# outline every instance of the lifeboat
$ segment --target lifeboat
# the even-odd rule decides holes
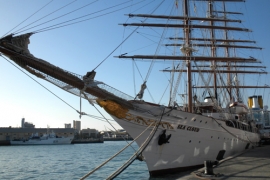
[[[248,111],[248,109],[246,105],[242,103],[236,102],[234,102],[230,104],[229,107],[229,108],[232,113],[239,114],[246,114]]]

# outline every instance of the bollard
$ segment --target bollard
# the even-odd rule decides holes
[[[207,175],[214,175],[213,170],[213,165],[217,165],[218,163],[218,161],[212,161],[206,160],[208,161],[204,161],[205,170],[204,174]]]

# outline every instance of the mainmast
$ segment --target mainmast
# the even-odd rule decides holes
[[[186,57],[187,73],[187,80],[188,86],[187,84],[188,90],[188,112],[192,113],[192,86],[191,69],[191,65],[190,58],[192,54],[192,51],[186,51],[185,53]],[[185,27],[184,30],[185,44],[188,48],[190,45],[190,41],[191,31],[189,25],[190,22],[188,18],[189,16],[188,0],[184,0],[183,2],[184,12],[184,17],[186,17],[185,21],[184,19],[184,25]]]
[[[229,98],[231,101],[232,97],[232,90],[231,85],[232,81],[231,79],[231,75],[229,72],[227,75],[227,83],[230,87],[228,89]],[[227,15],[226,10],[225,2],[223,2],[223,9],[224,19],[227,19]],[[229,57],[230,56],[229,52],[229,48],[227,47],[225,47],[225,51],[226,57]],[[228,40],[228,31],[225,30],[224,33],[225,31],[225,40]],[[229,62],[227,62],[227,70],[230,71],[230,67],[231,63]],[[224,24],[225,28],[227,26],[227,22],[225,20]]]
[[[212,57],[216,57],[216,53],[215,40],[215,33],[214,29],[211,29],[210,32],[211,40],[212,38],[211,45],[211,55]],[[214,74],[214,91],[215,97],[211,97],[214,98],[218,99],[217,94],[217,87],[216,89],[217,83],[217,78],[216,80],[217,75],[215,70],[216,68],[216,63],[215,61],[211,62],[212,66],[212,68],[214,71],[213,76]],[[213,7],[212,0],[209,0],[209,14],[210,18],[214,17],[213,12]],[[214,22],[212,21],[210,21],[210,26],[214,26]]]

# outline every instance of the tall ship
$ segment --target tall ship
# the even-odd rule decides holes
[[[11,60],[30,73],[57,86],[62,89],[86,100],[94,106],[99,105],[133,138],[140,147],[136,157],[144,161],[147,165],[150,176],[155,176],[203,166],[205,160],[213,160],[220,159],[221,153],[224,159],[250,148],[257,146],[261,139],[262,122],[269,121],[269,111],[263,104],[263,97],[259,94],[250,94],[244,95],[243,89],[262,88],[268,89],[270,86],[259,85],[255,82],[244,81],[244,76],[267,74],[259,60],[251,56],[248,52],[263,49],[253,45],[255,41],[247,39],[250,29],[237,26],[242,22],[238,19],[241,12],[228,10],[235,4],[242,3],[245,0],[177,0],[169,1],[160,1],[150,14],[128,14],[129,19],[141,20],[134,22],[120,24],[132,29],[130,34],[118,47],[125,45],[124,41],[143,30],[148,31],[142,37],[150,33],[154,36],[160,36],[153,51],[146,51],[139,55],[125,53],[113,56],[122,60],[130,60],[135,64],[134,69],[138,68],[137,63],[144,63],[143,70],[147,72],[145,78],[139,73],[142,78],[140,89],[133,97],[95,79],[98,67],[94,68],[82,76],[63,69],[46,60],[34,56],[28,48],[30,36],[35,36],[32,32],[18,35],[10,34],[0,39],[0,52],[7,58]],[[168,94],[167,105],[146,100],[150,87],[155,90],[153,96],[160,98]],[[165,73],[168,78],[163,84],[160,77],[153,73],[153,66],[159,63],[165,63],[170,67],[159,70],[159,73]],[[164,5],[170,8],[169,15],[162,14],[158,9]],[[133,46],[142,45],[135,37]],[[238,53],[239,50],[246,53]],[[123,89],[127,86],[123,83]],[[149,66],[144,65],[149,62]]]

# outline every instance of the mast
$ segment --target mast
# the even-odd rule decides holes
[[[188,86],[187,84],[188,90],[188,112],[192,113],[192,87],[191,70],[191,65],[190,58],[187,57],[191,57],[192,53],[192,51],[187,51],[185,55],[186,55],[187,71],[187,80]],[[189,15],[188,0],[184,0],[183,2],[184,12],[184,16],[187,18],[184,21],[184,26],[185,26],[184,30],[185,44],[188,48],[190,44],[190,36],[191,31],[189,25],[189,21],[188,19]]]
[[[144,23],[124,23],[123,26],[138,26],[152,28],[183,28],[183,37],[169,37],[168,40],[180,40],[180,43],[172,43],[164,44],[164,46],[170,48],[170,47],[181,46],[182,55],[173,56],[171,55],[128,55],[124,54],[115,57],[129,59],[151,60],[153,59],[163,61],[186,61],[186,70],[173,69],[171,70],[163,70],[163,72],[182,72],[187,73],[187,105],[185,111],[192,112],[193,110],[193,99],[192,90],[193,90],[191,73],[211,73],[213,77],[210,84],[207,83],[204,87],[213,89],[210,94],[211,94],[212,98],[215,98],[221,102],[222,98],[218,97],[221,87],[226,89],[229,99],[233,98],[233,92],[235,88],[237,96],[239,97],[239,88],[252,88],[255,86],[245,86],[237,87],[240,85],[232,82],[232,75],[236,74],[267,74],[267,72],[255,71],[248,70],[242,71],[238,69],[247,68],[256,68],[253,66],[247,66],[241,63],[262,63],[251,56],[247,57],[237,57],[229,52],[233,49],[263,49],[256,46],[244,45],[250,43],[256,43],[255,41],[240,39],[229,38],[229,31],[248,32],[252,32],[249,29],[236,26],[232,26],[228,23],[241,23],[241,20],[228,19],[227,14],[242,14],[237,12],[227,12],[226,10],[225,2],[244,2],[244,0],[192,0],[195,1],[204,1],[207,3],[208,17],[193,17],[189,7],[189,0],[182,0],[183,16],[172,16],[140,14],[129,14],[129,17],[142,17],[147,18],[169,20],[165,23]],[[197,35],[197,31],[203,29],[209,31],[205,38]],[[192,65],[194,61],[196,68],[206,66],[203,64],[197,64],[197,62],[205,63],[210,66],[199,70],[195,70]],[[205,56],[201,56],[203,48],[210,50],[210,54]],[[224,74],[224,81],[220,79],[221,85],[219,82],[219,73]],[[174,23],[175,20],[183,20],[182,24]],[[215,1],[220,3],[215,10]],[[205,21],[207,24],[198,23],[198,21]],[[219,37],[220,33],[224,34],[222,38]],[[193,47],[198,47],[198,50],[191,48]],[[257,68],[260,67],[264,68],[264,66],[256,66]],[[219,7],[222,11],[217,11]],[[190,31],[194,29],[196,33]],[[218,13],[222,13],[219,17]],[[199,43],[203,41],[205,43]]]
[[[210,32],[211,40],[212,38],[211,45],[211,55],[212,57],[216,57],[216,53],[215,40],[215,33],[214,29],[211,29]],[[214,61],[211,62],[212,66],[212,67],[214,71],[213,76],[214,74],[214,90],[215,98],[218,99],[217,94],[217,90],[216,85],[217,87],[217,81],[216,77],[217,77],[215,69],[216,69],[216,62]],[[211,17],[215,16],[213,14],[213,7],[212,0],[209,0],[209,13],[210,17]],[[214,22],[212,21],[210,21],[210,26],[214,26]]]
[[[227,73],[227,84],[229,85],[228,92],[230,101],[232,98],[232,93],[231,82],[232,84],[231,78],[231,74],[229,73]],[[223,2],[223,9],[224,19],[228,18],[226,16],[228,15],[224,12],[226,12],[225,2]],[[225,47],[225,51],[226,57],[227,57],[231,56],[229,54],[229,48],[227,47]],[[228,40],[228,34],[227,30],[224,30],[225,34],[225,40]],[[227,62],[227,70],[230,71],[230,67],[231,63],[229,62]],[[224,24],[225,28],[227,26],[227,22],[225,20]]]

